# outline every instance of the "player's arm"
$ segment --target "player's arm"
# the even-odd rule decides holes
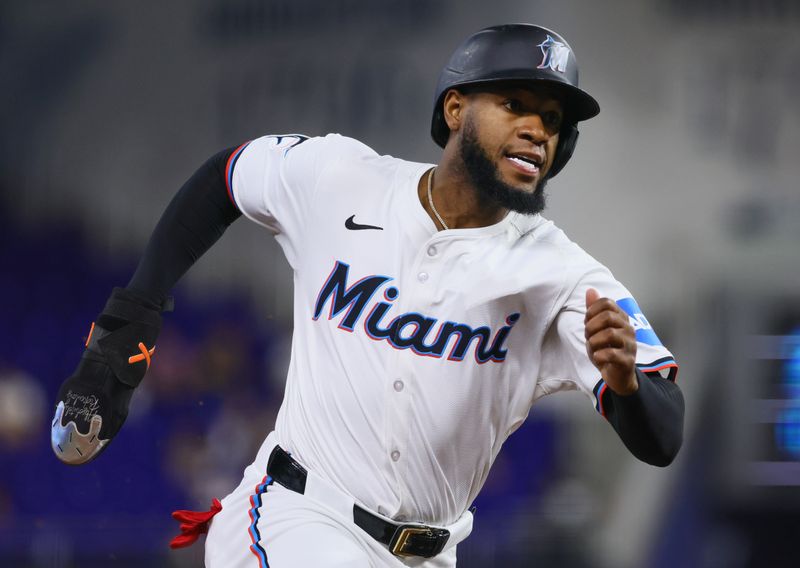
[[[61,385],[56,402],[56,411],[51,430],[51,444],[56,455],[66,463],[75,465],[88,462],[99,454],[120,429],[128,414],[128,407],[134,388],[139,385],[149,367],[161,325],[161,313],[171,309],[168,294],[181,277],[222,235],[228,226],[240,216],[240,212],[228,196],[226,181],[226,165],[235,148],[218,153],[201,166],[182,187],[165,210],[151,237],[133,277],[125,288],[115,288],[104,309],[93,324],[83,355],[74,373]]]
[[[163,303],[172,288],[186,272],[222,235],[225,231],[241,214],[229,197],[225,177],[227,160],[236,149],[229,148],[213,156],[193,174],[171,201],[155,228],[137,269],[126,288],[147,297],[157,304]]]
[[[628,320],[628,315],[613,301],[607,298],[600,298],[596,290],[590,288],[586,295],[585,333],[587,353],[608,387],[602,395],[602,404],[605,415],[628,449],[638,458],[651,465],[666,466],[673,461],[682,444],[684,408],[683,395],[676,384],[655,374],[646,374],[635,367],[637,344],[634,330]]]
[[[140,262],[127,288],[144,296],[159,304],[164,302],[169,292],[188,269],[220,238],[225,231],[241,214],[229,196],[226,181],[226,165],[237,148],[230,148],[220,152],[205,162],[182,187],[165,210],[150,239]]]

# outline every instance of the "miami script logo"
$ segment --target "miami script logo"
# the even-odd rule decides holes
[[[473,356],[478,363],[503,362],[508,354],[504,344],[515,323],[519,320],[520,313],[512,313],[504,319],[506,324],[493,333],[488,326],[473,327],[466,323],[443,321],[415,312],[410,312],[392,315],[393,302],[399,297],[399,290],[389,284],[391,277],[378,275],[368,276],[348,285],[349,265],[338,260],[320,291],[315,304],[313,320],[317,322],[327,304],[328,308],[327,320],[338,318],[338,329],[353,333],[363,315],[363,331],[372,340],[385,341],[394,349],[411,349],[416,355],[440,358],[446,356],[449,361],[462,361],[474,343]]]

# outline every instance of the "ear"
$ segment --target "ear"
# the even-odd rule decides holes
[[[443,102],[443,111],[444,119],[451,133],[457,131],[460,127],[462,123],[464,111],[466,106],[466,99],[465,95],[455,89],[450,89],[445,95]]]

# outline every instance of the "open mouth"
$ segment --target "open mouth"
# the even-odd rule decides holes
[[[509,154],[504,157],[518,170],[529,175],[534,175],[538,174],[543,163],[543,160],[537,156],[517,154]]]

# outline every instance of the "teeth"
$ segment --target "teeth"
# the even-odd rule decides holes
[[[533,162],[523,158],[515,156],[508,156],[508,159],[520,165],[526,169],[533,171],[538,170],[538,166]]]

